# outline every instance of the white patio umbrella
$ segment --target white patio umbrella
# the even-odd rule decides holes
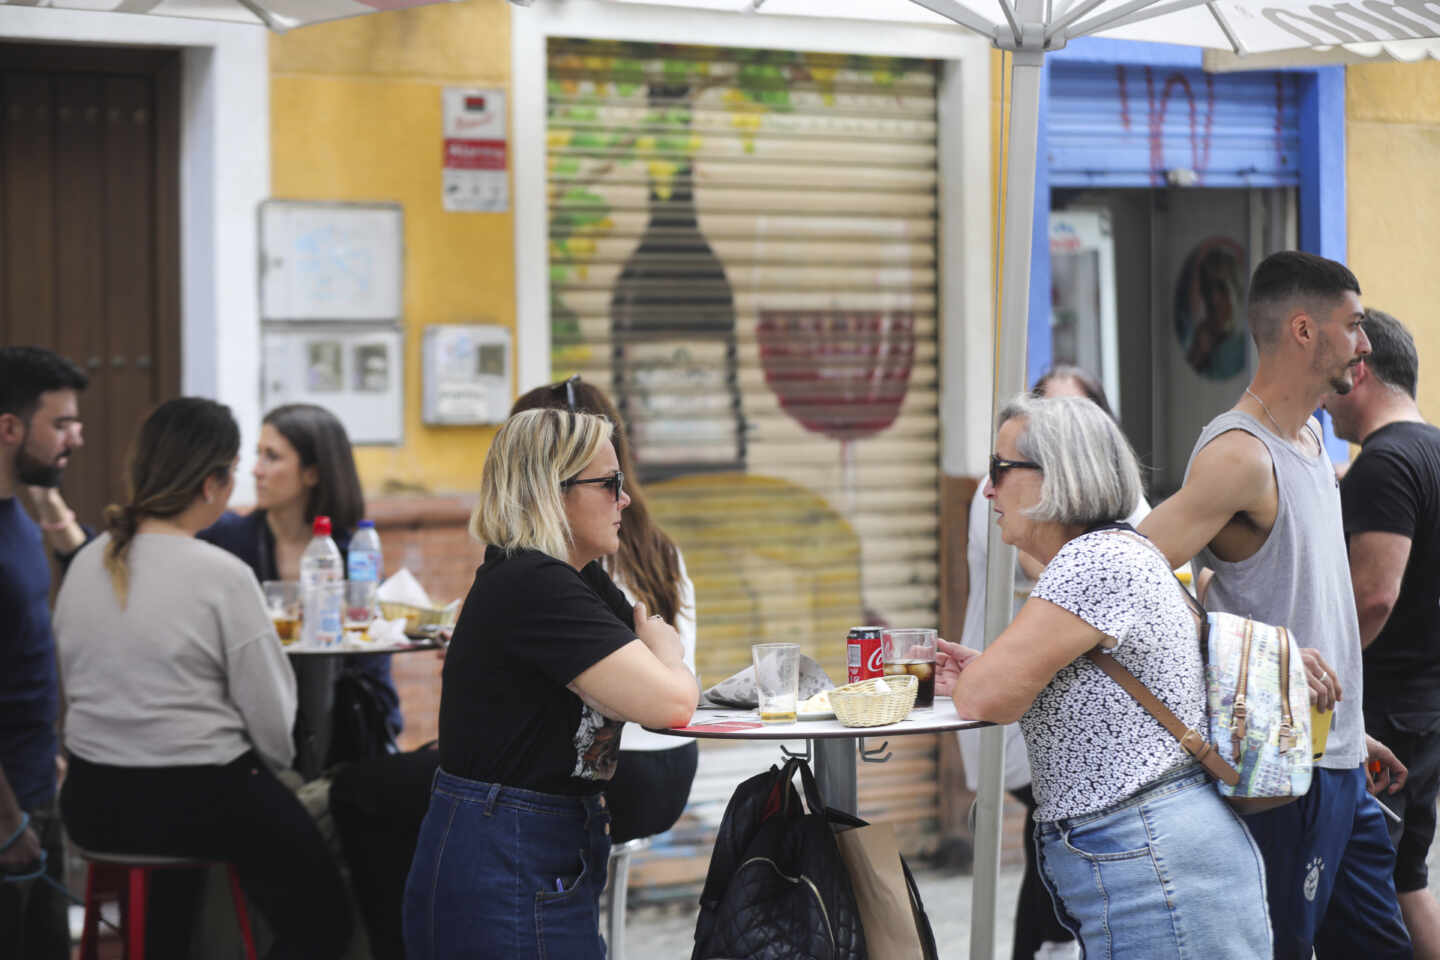
[[[1440,41],[1429,39],[1413,39],[1388,42],[1353,43],[1291,49],[1262,53],[1240,54],[1218,50],[1205,50],[1204,55],[1204,69],[1211,72],[1224,72],[1273,69],[1298,66],[1355,65],[1378,63],[1412,63],[1424,60],[1440,60]]]
[[[146,14],[262,25],[278,33],[314,23],[431,4],[443,0],[0,0],[0,6],[27,6],[115,13]]]

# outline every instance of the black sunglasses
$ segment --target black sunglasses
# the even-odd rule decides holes
[[[1041,464],[1031,461],[1001,459],[998,455],[992,454],[989,461],[989,478],[992,487],[998,487],[1005,473],[1011,469],[1018,468],[1042,470]]]
[[[617,503],[623,492],[624,473],[618,470],[614,475],[587,479],[574,479],[563,481],[560,485],[563,489],[578,485],[591,484],[602,485],[610,489]]]
[[[554,385],[551,389],[557,392],[557,393],[563,389],[565,396],[568,411],[576,414],[577,410],[575,392],[575,384],[580,381],[580,374],[574,374],[565,380]]]

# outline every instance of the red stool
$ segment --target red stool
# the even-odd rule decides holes
[[[215,865],[210,861],[165,856],[104,853],[75,848],[88,865],[85,899],[85,912],[79,960],[98,960],[98,924],[101,900],[115,899],[120,903],[120,929],[124,945],[124,960],[145,960],[146,910],[150,875],[154,870],[200,868]],[[225,864],[237,922],[248,960],[258,960],[245,899],[234,864]]]

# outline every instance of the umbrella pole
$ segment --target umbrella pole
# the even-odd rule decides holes
[[[1001,319],[996,357],[992,425],[1003,405],[1025,389],[1030,266],[1037,154],[1038,115],[1044,56],[1038,36],[1026,36],[1037,48],[1012,53],[1010,117],[1006,179],[1005,224]],[[976,801],[974,871],[972,890],[970,960],[993,960],[1004,796],[1004,728],[997,726],[981,730],[980,768]],[[1008,625],[1013,613],[1016,550],[1001,541],[997,525],[991,523],[988,538],[985,634],[987,648]],[[1021,2],[1021,23],[1039,23],[1042,11],[1039,3]]]

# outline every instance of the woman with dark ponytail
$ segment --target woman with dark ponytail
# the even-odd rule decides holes
[[[316,827],[298,800],[272,773],[293,762],[291,731],[296,705],[295,683],[252,573],[242,561],[194,536],[223,514],[233,489],[240,432],[228,408],[209,399],[179,398],[163,404],[145,420],[131,452],[127,501],[107,509],[108,531],[76,555],[58,597],[54,621],[66,703],[64,741],[71,762],[60,805],[68,833],[80,847],[101,851],[188,857],[236,864],[246,894],[276,935],[269,958],[339,958],[350,939],[350,918],[341,880]],[[152,876],[147,957],[189,957],[190,923],[200,886],[187,871],[161,871]]]

